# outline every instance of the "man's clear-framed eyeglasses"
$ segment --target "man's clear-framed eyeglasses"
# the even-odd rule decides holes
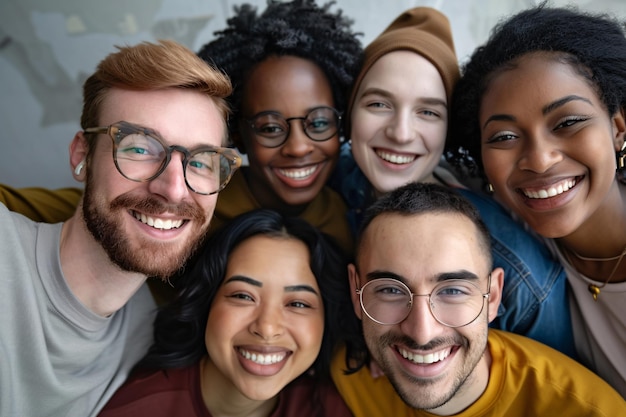
[[[222,190],[230,180],[234,172],[240,167],[242,162],[241,158],[235,150],[230,148],[209,146],[202,146],[189,150],[181,146],[175,145],[167,146],[164,141],[154,130],[129,123],[122,121],[107,126],[86,128],[84,133],[107,134],[113,141],[113,157],[115,165],[120,174],[130,180],[138,182],[147,182],[155,179],[165,170],[169,163],[173,152],[177,151],[185,155],[182,162],[185,181],[188,188],[193,192],[204,195],[214,194]]]
[[[435,286],[430,294],[415,294],[401,281],[391,278],[378,278],[369,281],[356,291],[359,296],[362,310],[373,321],[382,325],[392,325],[400,323],[407,318],[413,306],[415,297],[427,297],[428,305],[431,313],[438,322],[446,326],[455,328],[465,326],[476,320],[484,309],[484,300],[489,298],[489,291],[484,294],[474,282],[463,279],[453,279],[444,281]],[[488,275],[488,288],[490,288],[491,275]]]
[[[259,113],[249,119],[243,119],[247,122],[253,133],[257,142],[262,146],[269,148],[275,148],[281,146],[289,137],[291,126],[290,122],[296,120],[300,120],[305,134],[313,141],[321,142],[330,139],[338,133],[341,120],[341,115],[336,109],[326,106],[322,106],[311,109],[304,117],[296,117],[284,118],[279,112],[267,111]]]

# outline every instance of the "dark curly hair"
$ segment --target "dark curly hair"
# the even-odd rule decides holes
[[[236,15],[227,20],[228,27],[221,31],[215,32],[216,39],[203,46],[198,53],[200,57],[228,74],[233,85],[233,93],[228,100],[233,112],[229,122],[229,132],[236,132],[238,122],[241,112],[242,91],[250,70],[258,63],[273,55],[282,56],[295,56],[312,61],[322,69],[328,79],[331,88],[336,109],[344,113],[350,88],[362,62],[362,45],[358,37],[360,33],[353,32],[351,28],[353,21],[343,16],[340,9],[335,13],[331,13],[330,9],[334,2],[319,6],[312,0],[298,0],[287,2],[268,0],[266,9],[258,16],[256,8],[249,4],[244,4],[234,7]]]
[[[445,155],[451,164],[457,168],[469,165],[471,173],[479,175],[485,180],[481,155],[481,133],[479,123],[479,113],[482,97],[493,77],[500,72],[514,67],[517,59],[526,54],[540,51],[557,52],[556,58],[570,65],[595,88],[599,97],[611,115],[626,105],[626,39],[624,31],[625,24],[608,15],[585,13],[573,7],[547,8],[545,2],[536,7],[522,11],[494,27],[487,42],[476,49],[468,61],[462,68],[462,76],[455,88],[451,103],[451,120]]]
[[[298,239],[307,246],[310,256],[310,266],[319,286],[324,307],[324,330],[320,353],[312,366],[313,374],[320,378],[329,379],[330,364],[333,352],[339,343],[352,344],[351,340],[359,340],[358,320],[352,309],[347,272],[347,259],[333,240],[300,218],[286,217],[269,209],[259,209],[241,215],[211,236],[196,257],[188,271],[177,278],[177,287],[182,288],[174,301],[161,309],[157,315],[154,326],[155,341],[145,358],[138,364],[137,368],[154,369],[185,367],[199,362],[207,353],[205,343],[205,330],[212,301],[224,278],[230,253],[242,242],[251,237],[261,235],[270,237]]]

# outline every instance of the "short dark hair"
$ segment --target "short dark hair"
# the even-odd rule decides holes
[[[412,182],[398,188],[384,195],[371,205],[366,211],[358,232],[356,258],[358,263],[360,248],[363,240],[363,236],[375,218],[387,214],[395,214],[408,217],[422,214],[437,213],[447,213],[466,217],[476,226],[479,243],[488,265],[492,266],[491,243],[491,236],[476,207],[468,200],[452,188],[433,183]],[[352,341],[346,354],[346,361],[347,373],[354,373],[367,364],[369,353],[361,332],[362,340]]]
[[[324,307],[324,333],[320,352],[312,367],[315,377],[328,378],[332,354],[338,343],[347,341],[351,336],[345,329],[354,329],[354,323],[347,323],[351,320],[357,322],[352,310],[347,273],[347,259],[336,244],[327,236],[300,218],[286,217],[272,210],[262,209],[245,213],[227,224],[208,239],[189,270],[177,278],[176,285],[180,290],[174,301],[159,311],[154,326],[155,341],[147,355],[137,367],[156,369],[182,367],[194,364],[207,354],[205,343],[205,331],[209,310],[215,295],[222,283],[230,254],[242,242],[251,237],[261,235],[270,237],[298,239],[307,246],[310,256],[310,266],[319,286]]]
[[[550,8],[543,3],[538,6],[521,12],[495,26],[487,42],[476,49],[462,69],[462,77],[455,87],[451,104],[451,120],[445,155],[457,167],[469,163],[475,166],[474,173],[484,177],[483,166],[481,159],[481,138],[479,122],[479,113],[482,97],[493,76],[500,71],[511,67],[520,56],[535,52],[548,52],[555,53],[556,58],[572,66],[595,90],[610,115],[626,105],[626,39],[624,31],[625,23],[605,14],[594,14],[582,12],[573,7]]]
[[[215,32],[216,38],[202,47],[198,56],[226,72],[229,76],[233,85],[233,93],[228,100],[233,111],[229,126],[230,133],[236,132],[241,112],[242,93],[249,73],[254,66],[271,56],[294,56],[308,60],[316,64],[325,74],[330,84],[336,109],[341,112],[345,111],[350,88],[362,62],[363,48],[358,37],[361,34],[351,31],[353,21],[343,16],[340,9],[335,13],[331,13],[330,9],[334,2],[319,6],[312,0],[298,0],[287,2],[268,0],[266,9],[259,15],[255,6],[244,4],[234,7],[235,15],[227,20],[228,27],[221,31]]]
[[[479,212],[472,203],[452,188],[433,183],[411,182],[384,195],[372,204],[366,211],[359,229],[357,245],[357,258],[363,235],[373,220],[382,214],[398,214],[404,216],[410,216],[429,213],[448,213],[457,214],[468,218],[477,227],[481,246],[488,259],[488,264],[491,265],[491,243],[490,232],[481,217]]]

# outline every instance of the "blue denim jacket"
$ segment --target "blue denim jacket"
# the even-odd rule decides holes
[[[525,230],[523,226],[517,222],[493,199],[466,189],[457,190],[476,206],[490,231],[492,240],[492,253],[494,265],[504,269],[504,285],[502,299],[497,318],[491,323],[492,327],[521,334],[544,343],[576,359],[577,355],[575,350],[567,290],[567,278],[565,270],[540,240]]]
[[[531,234],[492,198],[466,189],[457,190],[476,206],[490,231],[492,239],[492,253],[494,266],[503,268],[505,277],[502,298],[497,317],[489,326],[530,337],[556,349],[571,357],[576,358],[569,305],[566,287],[567,281],[565,270],[540,240]],[[330,184],[344,197],[348,206],[348,219],[355,234],[358,229],[364,210],[373,200],[371,186],[353,159],[349,143],[345,143],[342,147],[338,167]]]

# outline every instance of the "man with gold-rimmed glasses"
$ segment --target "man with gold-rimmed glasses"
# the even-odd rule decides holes
[[[361,322],[363,339],[356,338],[337,354],[333,363],[332,373],[336,386],[356,417],[453,415],[458,416],[549,416],[626,415],[626,403],[609,385],[581,365],[557,351],[525,337],[487,328],[496,315],[503,291],[503,269],[492,267],[490,236],[476,209],[453,189],[430,183],[412,183],[399,188],[377,200],[367,211],[358,238],[355,262],[348,267],[354,310]]]
[[[192,51],[170,40],[120,48],[100,62],[96,71],[85,83],[81,128],[70,144],[69,161],[75,179],[85,183],[84,194],[74,215],[64,223],[51,224],[35,223],[0,206],[0,301],[5,317],[0,323],[0,416],[94,416],[123,382],[134,365],[146,352],[152,341],[152,324],[156,307],[145,282],[147,277],[167,278],[179,270],[203,240],[213,214],[218,193],[226,184],[242,161],[236,151],[226,148],[228,107],[224,99],[231,93],[231,84],[224,74],[209,66]]]

